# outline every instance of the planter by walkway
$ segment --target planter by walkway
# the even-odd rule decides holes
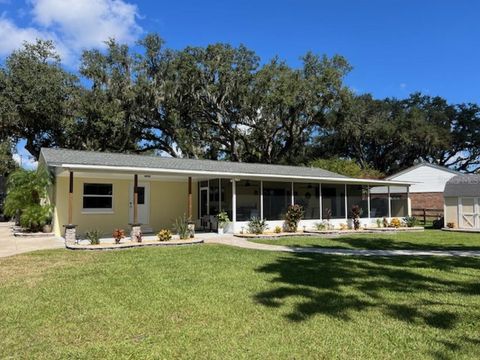
[[[110,243],[102,243],[98,245],[82,244],[67,244],[65,248],[72,250],[108,250],[123,249],[143,247],[162,246],[179,246],[200,244],[205,241],[202,239],[190,239],[186,240],[177,240],[161,242],[159,241],[131,242],[126,242],[118,244]]]
[[[354,234],[381,233],[411,232],[425,231],[423,227],[401,227],[399,228],[371,228],[355,230],[351,229],[345,230],[333,229],[335,230],[318,230],[308,229],[303,232],[289,233],[280,233],[248,234],[235,234],[233,235],[240,238],[253,239],[273,239],[285,237],[311,236],[320,235],[331,235]]]

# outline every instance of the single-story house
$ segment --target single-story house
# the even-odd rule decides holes
[[[443,193],[446,183],[453,177],[462,174],[459,172],[439,165],[423,162],[419,163],[392,175],[385,179],[389,180],[411,182],[410,190],[411,206],[415,213],[415,209],[443,209],[444,198]]]
[[[303,206],[305,214],[300,226],[312,227],[323,219],[330,219],[333,224],[347,223],[352,206],[357,205],[362,209],[362,226],[375,224],[377,218],[404,217],[410,215],[409,182],[403,181],[358,179],[348,177],[318,168],[191,159],[45,148],[40,153],[39,165],[47,166],[56,177],[50,198],[54,206],[53,227],[56,235],[61,235],[65,226],[76,225],[78,235],[94,229],[106,234],[111,234],[114,228],[128,229],[130,223],[141,223],[143,233],[172,228],[174,219],[184,214],[196,222],[196,229],[215,230],[215,215],[222,211],[227,212],[231,222],[226,232],[238,232],[245,228],[252,217],[267,219],[270,229],[283,224],[283,218],[288,206],[292,204],[299,204]],[[389,191],[390,187],[395,187],[395,193]]]
[[[445,209],[444,210],[445,215],[444,219],[446,227],[450,223],[455,228],[470,230],[476,230],[480,231],[480,175],[476,174],[462,174],[454,177],[448,181],[445,187],[444,192]]]

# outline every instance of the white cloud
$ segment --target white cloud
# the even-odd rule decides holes
[[[400,83],[400,85],[399,85],[401,89],[405,89],[407,86],[407,84],[405,83]]]
[[[36,169],[38,165],[38,163],[32,156],[24,154],[22,155],[15,153],[12,157],[14,161],[22,167],[29,170]]]
[[[3,16],[0,19],[0,55],[4,56],[8,54],[13,50],[19,47],[24,41],[33,42],[37,38],[44,38],[51,39],[52,35],[48,33],[39,30],[32,27],[26,27],[24,28],[18,27],[13,21]]]
[[[33,41],[37,38],[49,39],[54,40],[60,53],[65,60],[70,63],[82,49],[95,47],[100,48],[105,46],[104,42],[110,38],[114,38],[119,42],[131,44],[139,37],[143,30],[137,22],[139,17],[137,6],[122,0],[29,0],[27,13],[31,18],[31,26],[21,27],[17,25],[4,14],[0,19],[0,55],[4,56],[20,46],[23,41]]]

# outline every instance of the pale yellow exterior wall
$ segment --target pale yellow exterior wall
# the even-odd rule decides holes
[[[459,226],[458,221],[458,198],[456,197],[448,197],[446,198],[445,199],[445,224],[450,223],[450,222],[455,224],[455,228]]]
[[[128,234],[130,219],[130,190],[133,185],[133,181],[116,179],[84,178],[74,176],[73,217],[73,223],[78,226],[77,233],[81,236],[87,231],[95,229],[105,235],[109,236],[115,228],[124,228]],[[155,232],[163,228],[171,229],[174,219],[187,213],[188,190],[187,181],[179,182],[150,181],[150,216],[150,224],[144,224]],[[82,211],[83,201],[83,183],[113,183],[113,213],[86,213]],[[67,224],[68,192],[68,177],[56,177],[54,193],[55,202],[54,221],[54,231],[57,236],[62,236],[64,232],[63,225]],[[195,181],[192,186],[193,210],[193,218],[197,219],[197,185]]]

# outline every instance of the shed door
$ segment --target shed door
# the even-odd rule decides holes
[[[480,227],[479,214],[478,198],[466,197],[461,199],[460,219],[461,227],[467,229],[478,228]]]

